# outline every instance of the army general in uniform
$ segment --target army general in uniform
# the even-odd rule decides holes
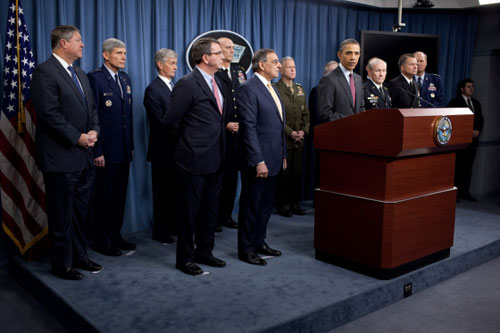
[[[94,210],[94,217],[92,233],[93,248],[104,255],[117,256],[121,255],[121,250],[135,250],[135,244],[125,241],[120,234],[123,221],[130,165],[133,155],[132,100],[132,93],[130,76],[119,70],[125,68],[126,54],[126,48],[123,42],[114,38],[109,38],[103,42],[103,50],[104,66],[88,73],[89,80],[94,94],[101,131],[100,139],[94,148],[94,163],[96,167],[96,177]]]
[[[305,211],[300,208],[299,201],[300,200],[302,161],[304,146],[304,141],[310,126],[309,112],[306,102],[306,96],[303,88],[300,84],[292,82],[296,76],[296,69],[293,57],[283,57],[281,60],[281,79],[274,85],[278,91],[285,108],[285,132],[287,151],[287,161],[288,169],[281,170],[278,180],[278,184],[276,200],[278,210],[281,215],[286,217],[290,217],[294,214],[299,215],[304,215]]]

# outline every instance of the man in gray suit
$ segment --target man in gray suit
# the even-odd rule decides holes
[[[359,61],[360,53],[360,47],[359,42],[353,39],[346,39],[341,44],[337,55],[340,60],[340,65],[334,70],[321,78],[318,88],[318,109],[321,123],[335,120],[364,111],[364,105],[363,86],[361,77],[353,71]]]

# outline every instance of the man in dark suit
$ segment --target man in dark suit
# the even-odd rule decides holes
[[[172,243],[176,241],[170,236],[177,235],[177,226],[175,215],[177,208],[175,204],[176,190],[176,184],[175,167],[173,157],[173,151],[174,139],[167,130],[164,122],[169,109],[169,104],[173,87],[173,78],[177,69],[177,52],[163,47],[155,53],[154,60],[157,69],[158,75],[145,90],[144,102],[149,124],[149,142],[147,154],[147,160],[151,162],[153,199],[153,213],[154,221],[152,238],[163,243]]]
[[[400,69],[400,75],[388,82],[387,86],[391,99],[392,107],[397,108],[418,108],[420,104],[417,86],[414,80],[414,76],[417,72],[417,62],[416,57],[412,54],[408,53],[401,56],[398,61],[398,65]]]
[[[385,80],[387,71],[387,66],[386,62],[381,59],[375,57],[370,59],[366,67],[367,72],[368,76],[368,80],[364,84],[365,109],[384,108],[391,108],[391,102],[387,88],[382,85]]]
[[[334,70],[327,75],[321,78],[318,88],[318,110],[321,122],[326,122],[335,120],[364,111],[363,85],[361,77],[353,71],[359,61],[360,53],[360,43],[353,39],[346,39],[341,43],[337,54],[340,60],[340,65]]]
[[[309,97],[309,101],[308,105],[309,105],[310,116],[311,132],[312,137],[314,126],[321,123],[320,117],[318,112],[317,101],[318,89],[317,85],[311,89]],[[323,76],[325,76],[338,67],[338,61],[331,60],[325,64]]]
[[[193,71],[179,80],[172,93],[170,107],[166,117],[167,127],[178,137],[174,150],[174,159],[178,172],[178,220],[179,224],[176,267],[188,275],[200,275],[204,271],[194,262],[216,267],[225,267],[225,262],[212,255],[223,172],[225,129],[223,115],[223,104],[226,99],[214,75],[221,66],[223,57],[220,45],[214,38],[201,38],[192,45],[192,56],[196,65]],[[192,241],[195,233],[195,242]]]
[[[240,84],[246,81],[246,75],[244,69],[235,63],[231,63],[234,53],[234,44],[232,40],[226,37],[222,37],[218,39],[224,56],[222,67],[215,75],[221,82],[225,97],[224,114],[224,120],[226,132],[226,146],[224,166],[224,175],[219,207],[218,224],[218,231],[222,231],[222,226],[230,228],[237,228],[238,224],[233,220],[231,215],[234,207],[234,202],[236,195],[238,172],[238,140],[239,124],[237,112],[237,107],[235,99],[236,91]]]
[[[478,138],[483,128],[484,122],[481,105],[479,101],[472,97],[474,90],[474,83],[472,79],[466,78],[459,83],[457,91],[457,96],[449,102],[448,107],[468,107],[474,114],[474,119],[472,137],[472,144],[465,149],[458,151],[456,155],[455,180],[455,185],[458,189],[458,198],[473,201],[478,201],[470,195],[470,188],[473,164],[478,144]]]
[[[46,210],[48,218],[51,253],[52,274],[62,278],[72,280],[80,280],[85,276],[74,268],[78,268],[94,272],[100,271],[103,267],[89,260],[87,253],[86,228],[90,221],[90,208],[95,174],[92,148],[97,140],[99,130],[97,113],[95,109],[90,86],[87,76],[80,68],[72,66],[73,62],[81,58],[84,45],[79,30],[73,26],[58,26],[51,32],[52,56],[34,70],[31,86],[31,91],[37,118],[37,127],[35,143],[35,158],[38,168],[43,172],[46,194]]]
[[[243,154],[243,160],[241,172],[242,182],[242,189],[240,199],[238,238],[238,252],[240,260],[257,265],[265,265],[266,261],[257,254],[276,256],[282,255],[280,251],[269,247],[265,241],[267,224],[272,212],[275,196],[277,176],[281,169],[286,167],[286,145],[284,135],[284,108],[275,89],[270,81],[278,76],[281,65],[275,52],[271,49],[261,49],[256,51],[252,59],[252,68],[255,75],[239,88],[237,92],[237,98]]]
[[[441,80],[440,75],[426,72],[427,60],[427,56],[423,51],[418,51],[414,53],[417,60],[417,73],[414,78],[417,84],[421,98],[421,107],[425,108],[436,107],[442,107],[444,94]]]
[[[103,41],[102,52],[104,63],[101,68],[90,71],[88,75],[97,109],[101,131],[99,140],[96,144],[94,150],[94,163],[96,167],[96,177],[94,207],[94,217],[92,231],[93,250],[109,256],[118,256],[122,254],[121,250],[131,251],[135,249],[136,245],[123,239],[120,232],[123,223],[130,164],[133,157],[133,141],[132,96],[131,81],[127,73],[119,71],[125,67],[126,57],[126,46],[120,39],[110,38]]]

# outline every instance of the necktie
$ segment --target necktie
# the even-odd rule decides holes
[[[174,84],[172,79],[169,83],[170,89],[172,91],[174,87]]]
[[[470,98],[468,98],[467,101],[468,106],[471,111],[474,112],[474,109]]]
[[[357,104],[356,103],[356,93],[355,84],[354,80],[353,75],[352,73],[349,74],[350,90],[352,95],[353,101],[353,105]]]
[[[384,91],[382,85],[379,89],[380,94],[384,97],[385,97]]]
[[[114,79],[115,77],[115,81],[119,87],[121,96],[122,99],[123,97],[123,92],[120,82],[118,78],[118,74],[115,74]]]
[[[72,67],[71,65],[67,67],[70,72],[71,72],[72,78],[76,86],[84,101],[85,101],[85,95],[81,86],[79,82],[76,74],[74,70],[73,65]]]
[[[278,109],[280,116],[281,120],[283,120],[282,108],[281,107],[281,102],[278,97],[276,93],[270,83],[268,83],[267,86],[268,89]]]
[[[213,90],[214,95],[217,102],[218,107],[219,109],[219,111],[222,115],[222,105],[218,90],[218,87],[216,82],[214,78],[215,77],[212,77],[211,82],[212,82]]]
[[[423,91],[422,90],[422,78],[420,77],[418,78],[419,92]]]
[[[410,88],[411,92],[415,93],[416,92],[413,78],[410,82]]]

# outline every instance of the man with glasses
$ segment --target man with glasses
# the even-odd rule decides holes
[[[174,161],[177,169],[178,185],[177,193],[178,203],[177,219],[179,224],[176,265],[178,269],[189,275],[200,275],[204,272],[196,263],[203,264],[214,267],[225,267],[225,262],[215,257],[212,253],[214,241],[223,171],[225,129],[223,116],[224,96],[220,85],[214,76],[222,64],[223,56],[219,42],[211,38],[201,38],[192,46],[192,56],[196,65],[192,72],[180,79],[175,86],[172,93],[169,111],[166,116],[166,125],[177,140],[174,149]]]

